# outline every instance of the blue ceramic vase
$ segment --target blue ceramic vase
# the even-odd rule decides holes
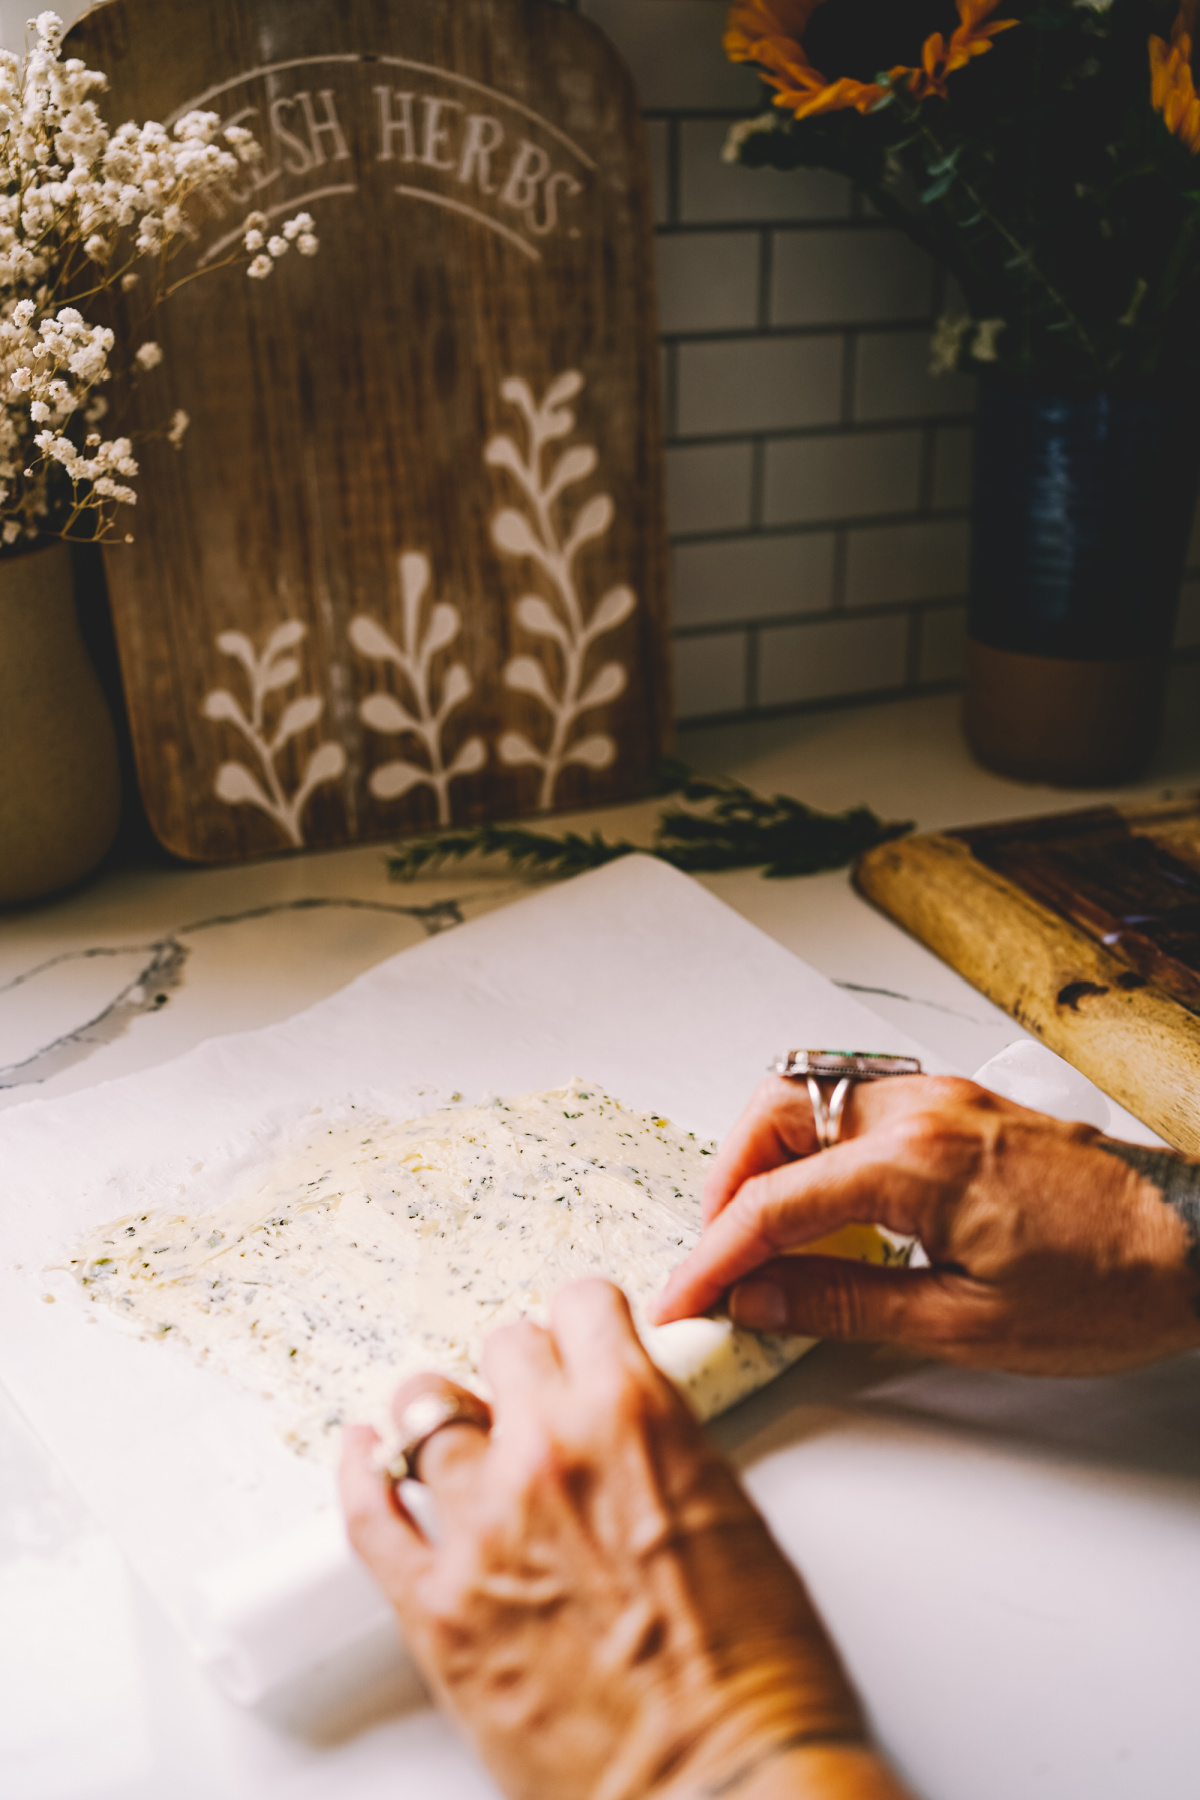
[[[1190,392],[1099,392],[1083,395],[987,380],[980,383],[973,485],[973,524],[965,726],[969,744],[983,764],[1022,778],[1072,785],[1106,785],[1133,777],[1150,758],[1160,722],[1168,659],[1200,470],[1200,413]]]

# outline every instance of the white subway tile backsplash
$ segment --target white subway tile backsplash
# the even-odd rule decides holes
[[[904,683],[908,621],[906,614],[870,619],[840,619],[766,628],[760,633],[758,701],[766,707],[895,689]]]
[[[918,503],[921,456],[921,433],[914,431],[844,434],[769,442],[765,450],[764,522],[769,525],[912,511]]]
[[[963,596],[967,590],[969,555],[969,526],[965,521],[924,521],[900,525],[861,528],[849,534],[845,603],[850,607]]]
[[[732,530],[746,527],[751,523],[753,448],[749,443],[722,443],[713,445],[677,446],[666,451],[666,480],[668,529],[675,534]]]
[[[965,507],[970,503],[973,453],[973,426],[946,426],[936,431],[932,503],[937,508]]]
[[[921,615],[918,678],[921,683],[941,682],[961,679],[963,674],[967,629],[967,612],[965,606],[925,610]]]
[[[673,666],[676,716],[681,720],[744,710],[746,703],[747,640],[745,632],[722,632],[716,634],[675,639],[673,645]]]
[[[962,667],[968,551],[967,522],[928,515],[968,509],[975,384],[967,377],[930,378],[930,319],[947,285],[925,256],[856,199],[847,180],[828,171],[752,169],[721,160],[730,122],[759,108],[767,94],[753,70],[729,66],[721,46],[728,0],[566,0],[608,34],[632,69],[648,118],[667,432],[667,510],[672,537],[674,645],[677,717],[693,719],[852,697],[957,679]],[[1200,649],[1200,520],[1192,538],[1177,641]]]
[[[774,233],[771,293],[771,322],[779,326],[928,318],[932,306],[933,265],[928,257],[898,232],[858,227],[844,229],[779,231]]]
[[[865,421],[970,413],[974,409],[975,387],[971,378],[957,374],[930,376],[930,332],[924,330],[864,333],[858,338],[855,387],[855,418]]]
[[[678,433],[683,436],[768,430],[836,423],[840,415],[843,343],[839,335],[809,338],[763,337],[706,343],[683,343],[678,350]]]
[[[667,333],[753,328],[758,312],[760,236],[757,232],[705,232],[661,235],[656,239],[660,330]]]
[[[824,170],[780,171],[768,168],[754,169],[723,162],[720,155],[729,129],[729,120],[682,120],[679,126],[681,151],[681,221],[685,223],[714,223],[745,220],[765,221],[850,217],[852,189],[847,179]]]
[[[579,11],[599,25],[621,53],[634,75],[643,106],[649,110],[725,108],[747,111],[757,108],[763,85],[748,67],[729,64],[721,46],[727,8],[724,0],[581,0]]]
[[[673,556],[673,615],[676,626],[705,625],[824,610],[832,603],[834,571],[834,534],[812,533],[793,536],[754,536],[675,545]]]

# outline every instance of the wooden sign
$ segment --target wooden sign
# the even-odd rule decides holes
[[[1034,1034],[1177,1148],[1200,1153],[1200,795],[1141,808],[1104,806],[1066,815],[904,839],[870,851],[855,872],[862,891]]]
[[[66,48],[110,75],[106,117],[166,122],[198,107],[252,128],[267,153],[232,211],[203,217],[190,257],[197,270],[221,258],[252,209],[279,223],[303,208],[312,214],[321,249],[308,261],[289,254],[266,283],[220,269],[175,294],[152,326],[166,360],[138,385],[144,424],[183,408],[193,421],[180,452],[159,441],[145,452],[133,546],[109,548],[106,563],[140,779],[152,825],[169,849],[193,859],[223,859],[614,799],[647,790],[669,726],[665,557],[648,178],[641,123],[629,74],[595,26],[547,0],[386,0],[108,0],[79,21]]]

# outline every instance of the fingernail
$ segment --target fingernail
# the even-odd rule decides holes
[[[736,1326],[757,1330],[771,1332],[783,1330],[788,1320],[785,1297],[781,1289],[773,1282],[762,1280],[751,1280],[738,1284],[731,1292],[728,1303],[731,1316]]]

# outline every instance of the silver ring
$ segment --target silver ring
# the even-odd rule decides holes
[[[437,1432],[451,1425],[466,1424],[489,1434],[491,1428],[490,1412],[481,1400],[465,1392],[428,1393],[418,1396],[405,1408],[397,1427],[399,1441],[384,1465],[384,1471],[391,1481],[419,1480],[418,1465],[421,1450]]]
[[[824,1150],[839,1142],[844,1110],[851,1086],[858,1081],[872,1081],[901,1076],[921,1075],[922,1063],[914,1057],[856,1051],[826,1050],[790,1050],[769,1064],[770,1071],[786,1079],[805,1081],[812,1106],[818,1146]],[[828,1101],[819,1083],[822,1079],[836,1082]]]

